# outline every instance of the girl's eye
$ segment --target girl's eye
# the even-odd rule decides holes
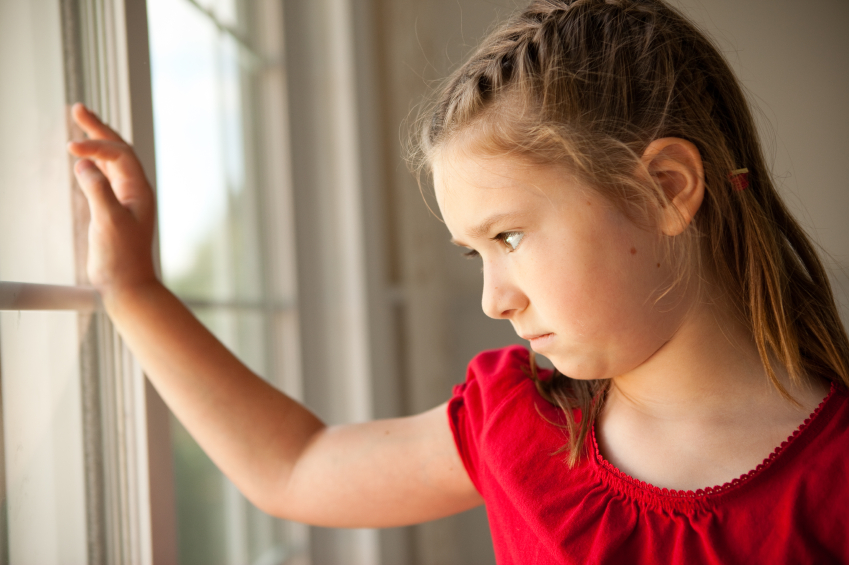
[[[495,237],[505,243],[509,247],[510,251],[516,250],[524,236],[524,233],[520,232],[504,232]]]
[[[491,239],[502,242],[508,248],[508,252],[511,252],[517,249],[524,236],[524,232],[513,231],[515,232],[502,232]],[[476,250],[471,249],[463,253],[463,256],[470,259],[476,258],[480,256]]]

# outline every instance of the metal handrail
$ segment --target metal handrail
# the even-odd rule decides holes
[[[0,281],[0,311],[20,311],[25,310],[90,312],[102,309],[102,303],[99,295],[95,289],[90,287],[81,287]]]

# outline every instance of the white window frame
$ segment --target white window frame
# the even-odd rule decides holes
[[[373,111],[362,88],[371,82],[358,76],[371,62],[354,48],[368,34],[369,17],[355,10],[350,0],[318,0],[306,3],[256,0],[260,39],[268,61],[278,60],[265,74],[260,107],[262,135],[275,143],[259,148],[264,169],[259,173],[275,185],[294,188],[295,200],[289,202],[286,190],[265,192],[262,209],[272,216],[264,219],[266,242],[291,241],[297,232],[297,250],[270,247],[263,255],[296,253],[300,258],[296,284],[290,272],[270,272],[270,285],[295,285],[307,291],[297,295],[301,332],[311,339],[295,352],[305,359],[306,384],[298,378],[283,386],[288,392],[303,399],[328,422],[360,421],[399,412],[384,401],[376,414],[375,400],[386,399],[396,360],[374,355],[386,349],[375,342],[391,338],[392,305],[398,301],[397,292],[387,299],[372,282],[385,270],[379,244],[381,227],[374,223],[378,197],[367,182],[381,165],[363,158],[379,144],[359,122],[363,110]],[[77,288],[0,281],[0,310],[77,310],[84,341],[81,354],[85,408],[89,562],[172,563],[177,561],[176,524],[167,408],[147,381],[101,309],[95,291],[85,288],[84,255],[77,253]],[[59,0],[64,21],[68,102],[81,100],[105,118],[135,149],[152,184],[156,184],[146,8],[142,0]],[[310,534],[312,550],[321,554],[321,562],[361,565],[396,562],[409,552],[395,532],[319,529]],[[290,163],[292,152],[288,134],[292,117],[308,110],[312,137],[301,162]],[[306,42],[310,57],[296,60],[287,54],[293,42]],[[286,83],[293,70],[299,78],[312,73],[313,83]],[[78,251],[85,238],[85,224],[74,226]],[[311,98],[308,108],[289,105],[293,95],[301,101]],[[324,348],[327,343],[335,344],[332,357]],[[281,305],[265,303],[256,307],[276,309]],[[84,202],[77,188],[75,207]],[[285,38],[287,57],[281,55]]]
[[[87,563],[176,563],[176,532],[174,526],[173,486],[166,406],[144,378],[140,368],[101,309],[98,295],[90,288],[3,281],[0,285],[0,310],[69,310],[78,312],[85,488]],[[153,139],[145,3],[119,0],[63,0],[56,2],[41,1],[39,9],[59,11],[53,17],[61,20],[66,102],[83,101],[107,120],[121,135],[133,144],[149,178],[154,180]],[[84,245],[87,223],[80,211],[84,201],[78,187],[72,187],[77,284],[85,284]],[[81,134],[69,122],[69,137],[78,138]]]

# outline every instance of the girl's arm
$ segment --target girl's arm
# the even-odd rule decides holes
[[[156,279],[150,255],[155,213],[154,197],[131,148],[80,104],[72,110],[75,119],[91,139],[69,144],[69,151],[82,158],[74,169],[91,211],[88,270],[91,281],[100,290],[105,307],[122,336],[169,407],[217,465],[256,506],[273,515],[318,525],[342,527],[384,527],[416,523],[458,512],[483,503],[465,471],[454,445],[444,405],[418,416],[328,428],[308,410],[252,373],[206,330],[171,292]]]

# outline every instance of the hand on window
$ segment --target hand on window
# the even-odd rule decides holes
[[[147,284],[156,281],[151,252],[155,218],[155,198],[143,170],[131,146],[83,105],[78,103],[72,109],[73,118],[88,136],[88,140],[68,143],[69,152],[80,158],[74,168],[75,175],[87,199],[91,215],[88,237],[89,242],[87,271],[90,280],[106,299],[123,289]]]

